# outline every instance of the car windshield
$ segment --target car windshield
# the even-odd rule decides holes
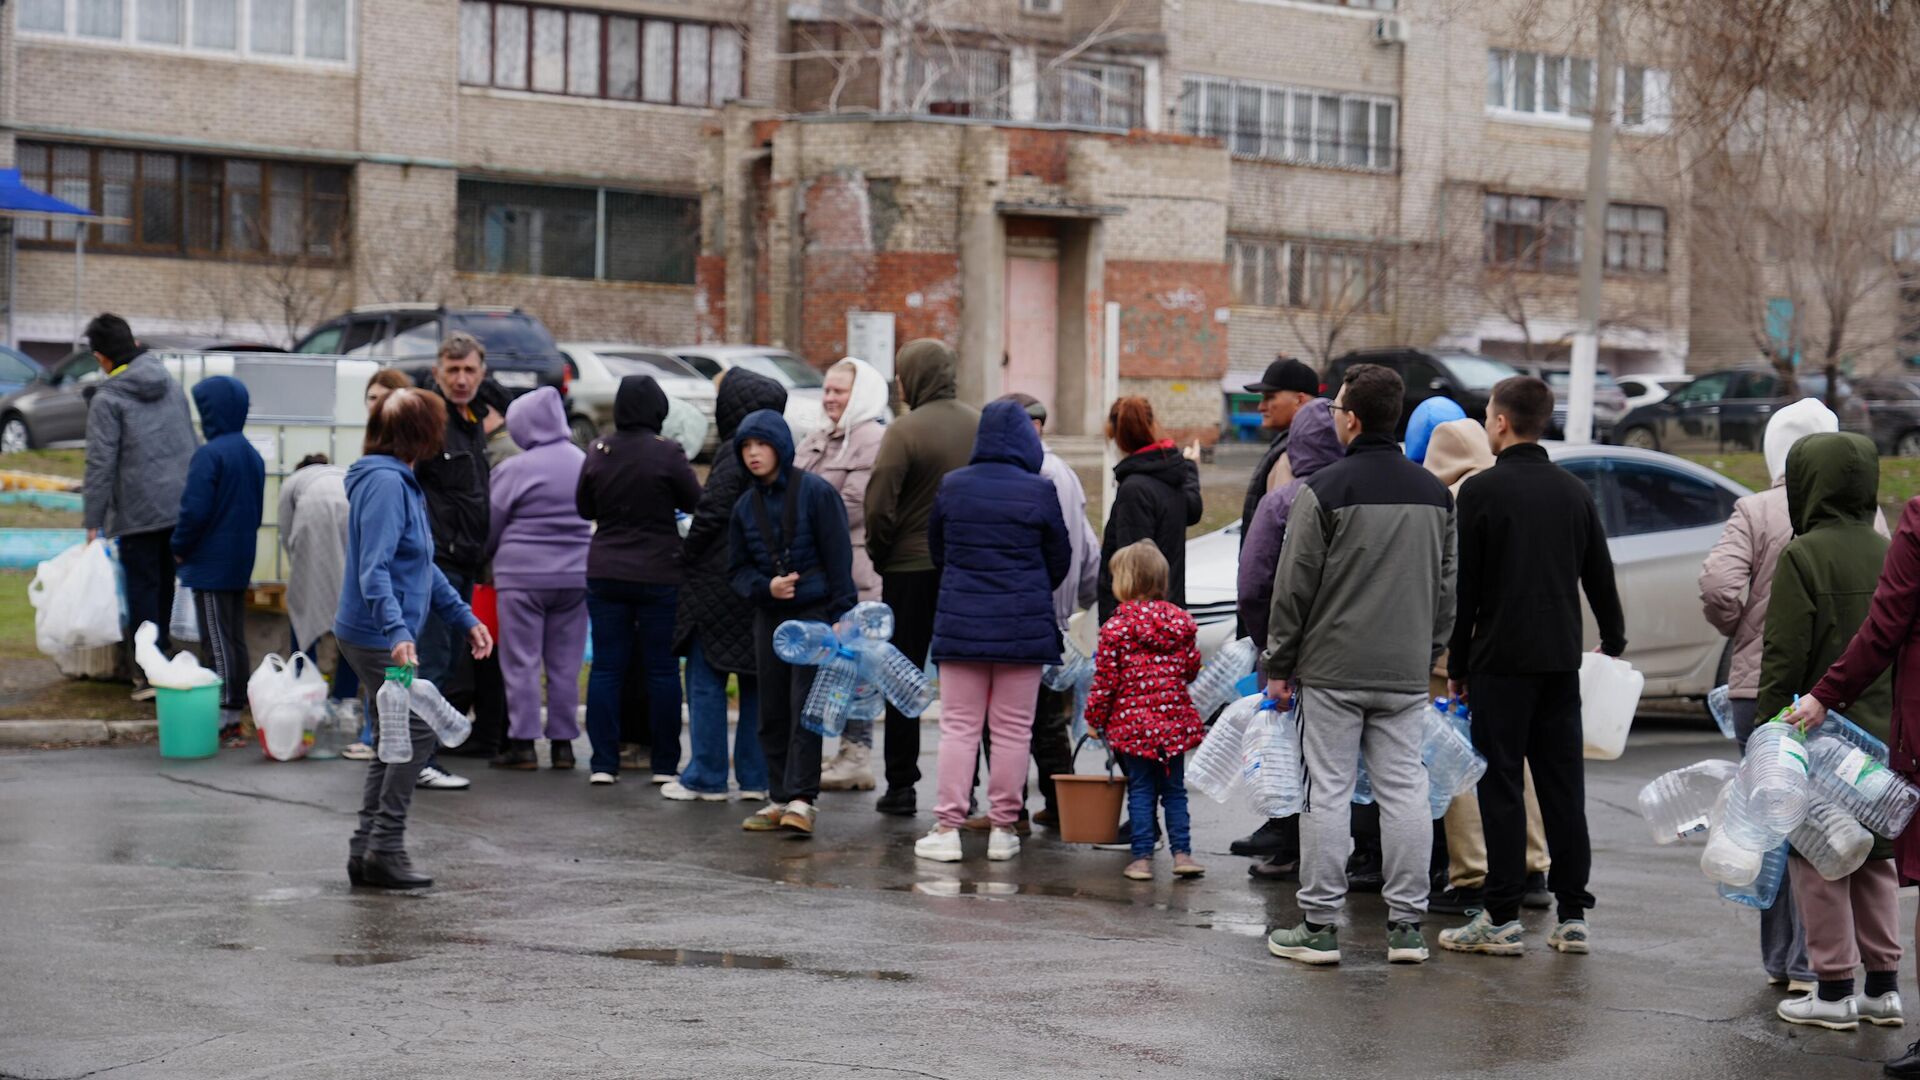
[[[647,352],[598,352],[609,371],[616,376],[623,377],[630,375],[649,375],[656,378],[687,379],[701,379],[699,373],[680,360],[663,354]]]
[[[740,357],[734,360],[733,365],[775,379],[788,387],[807,388],[817,388],[823,386],[823,378],[819,371],[803,361],[786,354],[757,354]]]
[[[1489,358],[1471,354],[1449,354],[1437,358],[1458,382],[1469,390],[1480,391],[1489,390],[1502,379],[1519,374],[1517,370],[1507,363]]]
[[[525,314],[513,312],[468,312],[448,315],[453,328],[471,333],[481,341],[489,356],[510,356],[539,357],[554,354],[556,347],[550,334],[541,325]]]

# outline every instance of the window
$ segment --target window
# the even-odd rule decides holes
[[[346,62],[349,58],[351,0],[24,0],[19,9],[19,30],[90,40],[224,53],[252,58]]]
[[[1583,243],[1582,201],[1568,199],[1489,193],[1484,197],[1484,225],[1486,233],[1486,259],[1490,264],[1557,273],[1575,273],[1580,265]],[[1663,208],[1611,203],[1607,208],[1604,265],[1608,271],[1634,273],[1664,273],[1666,269],[1666,216]]]
[[[931,49],[927,54],[915,53],[908,58],[904,107],[909,111],[1003,119],[1008,115],[1008,58],[1005,53],[979,48]]]
[[[89,227],[88,245],[99,250],[197,257],[276,257],[333,265],[345,257],[348,224],[348,170],[339,167],[22,141],[15,152],[25,185],[112,217],[129,219],[130,224],[81,226],[68,222],[20,221],[16,226],[20,241],[71,244],[76,227]]]
[[[1734,499],[1732,493],[1708,481],[1657,465],[1622,460],[1610,463],[1614,486],[1619,499],[1620,535],[1627,536],[1720,525],[1731,515]]]
[[[1186,78],[1181,109],[1181,129],[1187,133],[1223,139],[1234,154],[1248,157],[1386,171],[1396,167],[1396,100],[1372,95],[1349,94],[1210,77]]]
[[[1597,508],[1601,510],[1603,522],[1609,535],[1614,531],[1605,490],[1605,461],[1595,458],[1581,458],[1556,463],[1580,480],[1587,488]]]
[[[458,194],[457,269],[471,271],[623,281],[692,284],[699,239],[699,199],[616,190],[461,179]]]
[[[1669,399],[1676,404],[1682,405],[1693,404],[1707,404],[1720,401],[1726,395],[1731,378],[1730,374],[1723,373],[1700,377],[1674,392]]]
[[[459,79],[463,84],[576,96],[699,107],[716,106],[741,97],[746,64],[745,41],[739,29],[723,25],[488,0],[464,0],[460,5]]]
[[[1039,85],[1039,120],[1050,122],[1128,130],[1142,126],[1142,71],[1131,65],[1075,62],[1058,65],[1043,72]]]
[[[1487,80],[1487,109],[1496,114],[1539,116],[1577,120],[1590,119],[1594,94],[1594,64],[1590,59],[1527,51],[1493,48],[1488,51]],[[1622,64],[1616,71],[1615,120],[1623,129],[1662,129],[1669,76],[1662,70]]]
[[[1377,314],[1387,311],[1388,275],[1386,254],[1357,245],[1343,245],[1295,240],[1234,239],[1229,239],[1227,256],[1235,305],[1285,307]]]

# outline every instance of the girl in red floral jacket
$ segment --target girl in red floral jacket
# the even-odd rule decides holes
[[[1152,876],[1156,800],[1163,811],[1176,877],[1199,877],[1205,868],[1192,858],[1183,755],[1200,744],[1206,732],[1187,689],[1202,667],[1194,621],[1183,609],[1165,601],[1169,575],[1168,562],[1151,540],[1142,540],[1116,551],[1109,564],[1115,595],[1121,604],[1100,630],[1095,672],[1085,710],[1086,721],[1117,756],[1128,778],[1132,861],[1123,872],[1131,880],[1149,880]]]

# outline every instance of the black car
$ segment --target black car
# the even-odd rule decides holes
[[[90,394],[105,376],[94,354],[85,348],[75,349],[49,367],[36,373],[28,384],[0,398],[0,454],[84,442]],[[282,347],[250,340],[192,335],[138,335],[141,344],[157,352],[283,353]]]
[[[1324,392],[1328,397],[1336,394],[1349,366],[1366,362],[1390,368],[1400,375],[1406,387],[1406,399],[1396,435],[1404,437],[1414,407],[1428,398],[1439,396],[1455,400],[1472,419],[1484,421],[1486,407],[1495,383],[1520,372],[1505,362],[1465,351],[1398,347],[1353,351],[1333,360],[1326,374]]]
[[[1825,374],[1803,373],[1788,381],[1770,367],[1716,371],[1702,374],[1664,399],[1628,412],[1615,427],[1616,436],[1623,445],[1672,453],[1715,453],[1727,450],[1761,451],[1765,428],[1774,411],[1802,398],[1826,398]],[[1867,434],[1871,426],[1867,407],[1848,380],[1840,379],[1836,408],[1842,430]]]
[[[514,307],[461,307],[400,304],[362,307],[316,325],[295,347],[294,352],[366,357],[387,362],[421,382],[434,365],[442,338],[458,330],[474,335],[485,348],[488,374],[514,397],[540,386],[552,386],[565,394],[568,366],[551,333],[538,318]]]
[[[1866,405],[1871,428],[1871,436],[1881,453],[1920,458],[1920,376],[1887,376],[1857,379],[1855,383],[1856,392]]]

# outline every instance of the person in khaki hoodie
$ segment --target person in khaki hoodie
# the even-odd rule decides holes
[[[1477,796],[1470,792],[1454,798],[1443,820],[1448,861],[1448,888],[1429,896],[1429,912],[1463,914],[1482,905],[1482,890],[1487,874],[1487,852]],[[1457,497],[1462,483],[1493,465],[1495,458],[1484,426],[1470,419],[1456,419],[1436,426],[1430,436],[1423,465]],[[1524,796],[1527,818],[1527,877],[1522,906],[1539,910],[1552,906],[1552,895],[1546,891],[1546,874],[1550,864],[1544,838],[1544,828],[1529,769],[1524,771]],[[1429,689],[1437,697],[1447,696],[1446,673],[1447,656],[1443,653],[1433,668]]]

